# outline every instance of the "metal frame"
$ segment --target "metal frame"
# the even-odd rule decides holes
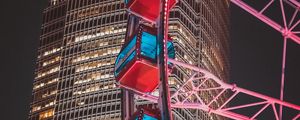
[[[294,0],[277,0],[279,1],[282,19],[282,23],[280,24],[271,18],[265,15],[264,12],[272,7],[271,5],[275,4],[277,2],[274,0],[268,0],[267,4],[265,4],[263,8],[259,10],[256,9],[249,5],[245,2],[242,0],[231,0],[231,2],[235,4],[251,14],[265,23],[281,33],[283,37],[284,42],[283,46],[282,67],[281,83],[280,96],[280,100],[284,100],[284,93],[285,73],[286,56],[286,52],[287,42],[288,38],[299,44],[300,44],[300,31],[295,30],[296,27],[299,27],[300,21],[300,20],[295,20],[299,12],[300,7],[300,3],[298,1]],[[288,7],[294,9],[294,13],[290,19],[286,16],[286,7]],[[282,106],[280,106],[279,116],[281,120],[282,118]]]
[[[297,43],[300,44],[300,34],[299,36],[300,31],[294,31],[295,27],[296,27],[300,24],[300,20],[295,20],[296,17],[299,11],[300,5],[300,3],[295,0],[279,0],[280,2],[281,11],[283,23],[283,25],[280,24],[271,18],[265,15],[264,12],[268,9],[270,9],[272,4],[275,4],[275,0],[269,0],[268,4],[267,4],[260,10],[258,10],[249,5],[242,0],[231,0],[231,2],[243,9],[254,16],[260,20],[273,28],[279,32],[284,36],[291,39]],[[285,13],[285,8],[284,4],[286,4],[288,5],[295,10],[294,13],[293,17],[288,20]]]
[[[199,109],[211,113],[217,114],[226,117],[239,120],[251,120],[255,119],[260,115],[262,115],[266,108],[270,107],[274,114],[274,118],[276,118],[276,120],[280,120],[278,111],[275,106],[282,106],[293,110],[299,113],[292,119],[295,120],[300,119],[300,110],[300,106],[286,102],[255,92],[238,87],[234,84],[229,84],[225,83],[217,77],[211,73],[201,68],[171,59],[167,60],[174,64],[184,68],[192,70],[194,73],[190,77],[175,93],[171,95],[171,106],[174,108],[180,108]],[[238,105],[227,107],[225,107],[232,104],[236,98],[237,100],[239,94],[244,94],[251,97],[255,98],[260,101],[246,104]],[[237,113],[233,110],[252,108],[250,107],[259,106],[263,105],[255,114],[250,116]],[[158,100],[158,96],[154,96],[146,93],[141,93],[130,88],[126,88],[125,86],[120,86],[135,92],[140,98],[151,101],[157,103]],[[220,105],[216,107],[213,106],[214,102],[221,98],[222,94],[231,93],[226,101]],[[208,96],[200,96],[201,93],[210,92],[213,91],[219,91],[216,96],[213,96],[209,101],[206,97]],[[206,81],[218,85],[213,87],[206,86]]]
[[[284,39],[282,66],[281,88],[280,95],[280,100],[275,98],[269,97],[265,95],[238,87],[234,84],[229,84],[225,83],[217,77],[211,73],[201,68],[195,67],[195,66],[180,62],[172,59],[168,59],[168,61],[174,64],[193,71],[193,73],[190,77],[171,97],[171,102],[167,103],[171,105],[171,107],[176,108],[180,108],[199,109],[211,113],[217,114],[226,117],[234,119],[243,120],[252,120],[263,114],[268,108],[272,110],[274,114],[274,118],[277,120],[282,120],[282,111],[283,107],[288,108],[297,112],[298,114],[293,117],[292,120],[300,119],[300,106],[283,101],[284,93],[284,80],[286,56],[286,48],[287,40],[290,39],[299,44],[300,44],[300,31],[294,29],[299,26],[300,20],[295,20],[300,8],[300,3],[295,0],[278,0],[280,5],[281,12],[283,23],[282,25],[278,23],[263,13],[270,8],[272,4],[275,4],[276,0],[269,0],[265,6],[262,9],[258,10],[248,4],[242,0],[231,0],[231,2],[235,4],[251,14],[276,30],[281,33]],[[233,105],[231,104],[236,98],[237,100],[239,94],[243,94],[257,99],[259,101],[240,105]],[[122,87],[137,94],[140,98],[154,102],[158,102],[161,98],[146,93],[142,93],[134,90],[125,86],[119,85]],[[241,109],[245,109],[250,108],[255,106],[257,107],[261,106],[254,115],[246,115],[235,112],[235,110]],[[286,16],[285,7],[284,3],[295,10],[293,16],[288,20]],[[167,33],[167,25],[166,19],[163,21],[161,21],[163,26],[160,27],[164,28],[165,26],[165,30],[160,33]],[[217,101],[222,98],[221,96],[225,94],[228,95],[228,99],[222,103]],[[201,94],[209,93],[214,92],[218,93],[214,96],[202,96]],[[163,61],[166,61],[167,57],[161,57]],[[210,84],[214,84],[213,87],[207,85],[207,81]],[[280,106],[278,111],[276,106]],[[168,74],[165,71],[164,74]],[[228,107],[230,103],[231,107]],[[168,18],[167,16],[163,17]]]

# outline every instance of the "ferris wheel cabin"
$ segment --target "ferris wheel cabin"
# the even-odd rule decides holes
[[[161,0],[125,0],[125,3],[126,7],[129,11],[131,13],[135,14],[137,16],[141,17],[146,20],[153,23],[156,21],[159,15],[160,1]],[[175,0],[169,0],[169,9],[170,9],[175,5],[177,1]]]
[[[159,80],[159,72],[157,64],[157,57],[158,55],[156,35],[157,35],[156,28],[154,27],[150,27],[141,23],[136,29],[132,35],[128,38],[122,48],[115,62],[115,70],[114,72],[117,83],[123,86],[136,90],[140,92],[152,92],[158,86]],[[174,59],[175,57],[175,50],[170,36],[167,42],[168,57]],[[172,64],[168,62],[168,66],[171,71],[172,68]]]

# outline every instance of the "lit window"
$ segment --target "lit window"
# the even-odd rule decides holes
[[[88,70],[94,69],[98,67],[106,66],[114,64],[114,61],[109,59],[109,60],[92,62],[78,66],[75,68],[75,72],[80,72]]]
[[[53,0],[51,1],[52,5],[56,5],[58,2],[58,0]]]
[[[174,78],[170,78],[168,81],[169,85],[176,85],[176,80],[175,82]]]
[[[55,72],[59,71],[60,67],[58,66],[56,67],[55,67],[47,71],[40,73],[39,72],[36,78],[39,78],[45,76],[49,74],[55,73]]]
[[[44,86],[45,84],[46,83],[41,83],[39,84],[34,86],[33,89],[37,89]]]
[[[124,32],[126,31],[126,28],[116,29],[115,30],[112,26],[111,28],[108,28],[103,30],[98,33],[90,35],[85,35],[79,36],[75,38],[75,42],[79,42],[84,41],[98,37],[100,37],[106,35],[114,34]]]
[[[103,87],[102,90],[111,89],[116,87],[117,86],[113,83],[111,83],[108,85]]]
[[[50,102],[42,106],[35,106],[33,107],[31,112],[34,112],[42,109],[47,107],[54,106],[56,103],[55,99],[54,101],[50,101]]]
[[[57,52],[61,50],[61,48],[54,48],[51,50],[47,51],[43,53],[43,56],[46,56]]]
[[[171,30],[178,30],[179,32],[183,37],[184,38],[188,41],[192,43],[194,43],[190,41],[193,39],[189,36],[192,36],[188,34],[191,32],[189,32],[185,29],[181,29],[183,28],[178,25],[170,25],[169,28]],[[185,46],[185,44],[183,44],[183,41],[177,37],[176,38],[175,36],[171,38],[174,40],[178,40],[178,41],[181,45]]]
[[[54,114],[54,109],[50,109],[50,110],[45,111],[41,113],[40,112],[39,119],[39,120],[43,120],[53,116]]]
[[[85,104],[85,102],[77,102],[77,105],[80,106]]]
[[[85,94],[101,90],[112,89],[116,87],[117,86],[113,83],[110,83],[110,84],[103,86],[105,85],[100,84],[94,85],[87,88],[86,89],[77,91],[72,94],[74,95],[78,95]]]
[[[95,73],[87,75],[87,77],[83,79],[76,80],[74,83],[74,85],[79,84],[85,83],[95,80],[99,80],[101,75],[101,73]]]
[[[90,8],[92,9],[88,9],[84,10],[77,15],[77,18],[81,18],[87,16],[91,16],[99,13],[99,10],[96,8]]]
[[[100,90],[100,85],[96,85],[92,86],[84,90],[77,91],[72,94],[77,95],[78,95],[92,92]]]
[[[104,56],[114,54],[118,54],[120,50],[120,47],[117,47],[113,48],[103,49],[89,53],[87,53],[75,58],[75,59],[72,60],[73,63],[80,62],[86,60],[95,58],[99,57],[103,57]]]
[[[32,112],[33,112],[37,111],[41,109],[41,106],[35,106],[32,108]]]
[[[42,66],[46,66],[53,63],[60,61],[61,57],[59,56],[58,56],[53,59],[51,59],[47,61],[43,62]]]
[[[57,90],[52,90],[54,91],[49,91],[42,95],[42,98],[45,98],[49,96],[55,95],[57,92]]]
[[[56,79],[53,79],[47,82],[43,82],[38,84],[33,87],[34,90],[42,87],[46,85],[51,84],[58,81],[58,78],[54,78]]]
[[[50,102],[43,107],[49,107],[55,105],[56,101],[52,101]]]

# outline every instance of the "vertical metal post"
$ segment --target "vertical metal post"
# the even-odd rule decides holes
[[[134,93],[123,88],[121,90],[122,97],[121,95],[121,116],[122,120],[129,120],[133,114],[134,112],[135,107],[134,100]],[[133,32],[135,27],[136,27],[136,23],[140,22],[139,21],[136,17],[132,17],[130,12],[129,14],[128,12],[127,26],[125,38],[125,43],[128,39],[129,41],[129,36],[131,36]]]
[[[131,92],[124,89],[121,89],[122,94],[121,103],[121,114],[122,120],[129,120],[132,115],[133,115],[134,109],[134,97],[132,92],[131,94]]]
[[[282,70],[281,83],[280,96],[280,100],[283,101],[284,97],[284,88],[285,84],[284,86],[285,80],[285,71],[286,57],[286,53],[287,41],[287,37],[284,37],[283,51],[282,62]],[[281,105],[280,104],[279,115],[280,120],[282,120],[283,110],[283,106]]]
[[[168,16],[169,12],[168,7],[168,0],[161,0],[160,3],[160,15],[158,21],[157,44],[158,42],[157,47],[159,51],[158,60],[159,72],[160,76],[159,93],[159,97],[158,101],[161,113],[161,119],[164,120],[172,120],[172,116],[170,104],[170,96],[168,82],[168,69],[167,60],[168,58],[166,44],[168,37]]]

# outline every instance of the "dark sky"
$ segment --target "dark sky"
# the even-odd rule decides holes
[[[0,7],[1,11],[0,32],[0,51],[1,55],[0,64],[1,64],[0,68],[1,82],[0,87],[1,95],[0,99],[1,111],[1,119],[6,120],[23,120],[27,118],[31,96],[32,83],[34,76],[35,60],[37,52],[37,45],[40,32],[42,9],[46,4],[46,0],[1,0]],[[258,20],[234,5],[231,5],[231,59],[231,82],[237,83],[241,87],[262,93],[270,96],[279,98],[279,93],[281,66],[282,49],[283,43],[281,35],[268,26]],[[290,41],[288,43],[287,55],[286,96],[287,101],[300,105],[300,53],[300,46]]]
[[[36,56],[37,54],[37,50],[38,40],[40,33],[41,20],[42,10],[45,6],[46,0],[1,0],[0,5],[0,10],[1,14],[0,21],[0,52],[1,56],[0,63],[1,64],[0,68],[1,82],[0,86],[1,96],[0,104],[1,108],[0,117],[1,120],[25,120],[29,111],[29,105],[31,97],[32,83],[34,76],[33,77]]]

